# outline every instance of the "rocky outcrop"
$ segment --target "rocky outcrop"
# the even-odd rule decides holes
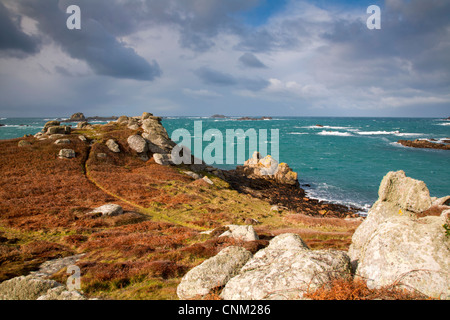
[[[152,152],[161,153],[170,153],[173,148],[176,144],[170,139],[165,128],[162,126],[160,117],[149,116],[144,120],[142,120],[142,128],[144,132],[142,136],[149,142],[149,147]]]
[[[242,267],[252,256],[252,254],[244,248],[231,246],[224,249],[215,256],[205,261],[198,266],[190,270],[182,279],[177,288],[177,294],[180,299],[191,299],[200,296],[206,295],[214,288],[223,286],[231,278],[237,274]]]
[[[81,121],[85,121],[86,119],[83,113],[79,112],[81,113],[76,113],[71,116],[69,120],[70,121],[77,122]]]
[[[446,150],[450,150],[450,144],[448,143],[440,143],[434,142],[427,140],[423,140],[417,139],[413,141],[409,140],[399,140],[398,143],[406,147],[420,148],[435,149]]]
[[[50,260],[42,264],[37,271],[33,271],[29,275],[16,277],[0,283],[0,300],[87,300],[86,296],[75,290],[70,290],[64,285],[55,281],[46,279],[62,269],[74,264],[85,254],[80,254],[78,255]]]
[[[47,133],[48,129],[51,127],[60,126],[60,121],[55,120],[51,120],[51,121],[46,122],[43,129],[42,130],[43,133]]]
[[[227,300],[256,300],[269,299],[284,300],[301,299],[306,292],[313,290],[335,278],[345,278],[351,276],[351,269],[350,260],[345,252],[334,250],[310,250],[300,237],[295,234],[283,234],[272,239],[268,247],[257,252],[252,259],[243,266],[238,275],[229,280],[221,293],[221,297]]]
[[[357,276],[361,277],[366,280],[370,288],[375,288],[392,285],[401,285],[407,289],[416,290],[430,297],[450,299],[450,239],[445,233],[444,225],[448,219],[449,210],[437,216],[427,216],[432,203],[427,187],[423,182],[406,177],[403,171],[390,172],[384,177],[379,189],[379,199],[368,213],[367,217],[354,233],[349,251]]]
[[[267,179],[271,179],[280,183],[290,185],[299,186],[298,177],[297,173],[293,171],[286,163],[278,163],[274,158],[269,155],[263,158],[261,158],[260,152],[254,152],[252,158],[246,161],[243,166],[237,166],[236,171],[245,175],[249,177],[254,177]]]

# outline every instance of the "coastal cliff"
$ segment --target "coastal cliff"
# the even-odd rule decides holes
[[[358,209],[309,199],[298,184],[297,175],[285,164],[280,164],[282,169],[276,177],[260,176],[255,168],[262,159],[250,160],[241,168],[234,170],[221,170],[205,164],[185,165],[173,165],[170,152],[174,146],[159,118],[148,112],[136,117],[122,116],[104,125],[87,123],[81,120],[76,129],[50,121],[41,132],[32,137],[1,141],[0,158],[2,193],[0,210],[0,296],[6,299],[61,299],[65,298],[146,299],[178,299],[178,287],[188,272],[227,248],[231,252],[240,252],[244,260],[263,253],[272,256],[274,247],[290,245],[307,259],[327,256],[324,250],[335,250],[334,258],[345,272],[349,271],[349,259],[341,253],[347,251],[352,243],[352,236],[364,219],[357,214]],[[76,257],[73,261],[82,271],[82,284],[79,295],[69,295],[63,284],[67,281],[66,266],[57,259]],[[37,275],[29,272],[41,270],[43,263],[59,265],[52,272]],[[21,297],[4,294],[12,288],[21,288]],[[39,284],[34,294],[27,296],[29,283]],[[317,266],[317,271],[327,271],[329,267]],[[243,266],[248,260],[236,264]],[[229,297],[224,291],[222,298]],[[205,298],[202,293],[197,298]]]

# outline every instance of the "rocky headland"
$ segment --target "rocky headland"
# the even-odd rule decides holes
[[[356,296],[349,293],[347,299],[405,298],[449,298],[449,198],[432,198],[424,183],[407,177],[401,172],[389,172],[380,184],[379,197],[365,219],[359,216],[358,209],[309,199],[298,183],[298,175],[286,163],[279,163],[269,156],[262,158],[258,153],[234,170],[221,170],[203,163],[174,165],[171,152],[175,145],[161,123],[161,118],[147,112],[138,117],[122,116],[106,124],[90,124],[77,115],[80,120],[76,128],[65,126],[59,121],[49,121],[41,132],[32,137],[0,141],[1,185],[9,187],[1,189],[0,222],[0,298],[5,299],[280,299],[323,299],[343,291],[334,287],[345,282],[348,289],[360,284],[368,294]],[[74,293],[65,286],[69,264],[74,264],[82,270],[82,288]]]

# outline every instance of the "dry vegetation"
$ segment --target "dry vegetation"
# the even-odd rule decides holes
[[[53,144],[54,140],[39,141],[30,137],[31,146],[17,147],[19,139],[0,141],[0,281],[28,273],[46,260],[81,253],[87,253],[78,264],[82,273],[82,289],[88,296],[109,299],[177,299],[176,288],[183,275],[191,268],[217,253],[226,246],[241,245],[254,252],[266,246],[271,238],[283,232],[296,232],[313,248],[330,248],[347,249],[354,231],[360,222],[320,217],[309,217],[292,212],[271,212],[269,203],[230,189],[227,183],[213,176],[214,186],[200,183],[181,173],[180,169],[156,165],[153,161],[143,162],[127,147],[126,138],[135,132],[116,125],[108,125],[89,131],[79,131],[67,137],[72,141],[69,147],[76,151],[77,158],[69,160],[57,159],[57,153],[63,147]],[[244,243],[228,238],[218,238],[222,226],[233,223],[242,224],[248,217],[260,221],[255,227],[262,240]],[[359,292],[361,283],[336,283],[331,288],[311,293],[313,299],[336,299],[367,295]],[[106,203],[116,203],[123,206],[126,214],[116,217],[99,217],[88,214],[90,210]],[[122,152],[118,154],[110,152],[104,144],[111,137],[118,141]],[[80,132],[95,142],[92,146],[77,139]],[[53,279],[64,282],[67,276],[62,269]],[[201,230],[219,228],[210,235],[199,234]],[[97,153],[107,153],[107,158],[98,158]]]

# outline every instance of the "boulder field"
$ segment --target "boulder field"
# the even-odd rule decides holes
[[[258,251],[254,255],[242,248],[226,248],[217,255],[189,271],[182,279],[177,292],[180,299],[190,299],[205,295],[214,289],[222,288],[220,296],[224,300],[302,299],[304,294],[336,279],[361,278],[367,282],[369,288],[377,288],[394,286],[419,293],[424,296],[436,299],[450,299],[450,253],[449,218],[450,212],[449,197],[432,199],[424,182],[407,177],[403,171],[387,173],[380,185],[378,199],[361,225],[356,229],[348,252],[335,250],[311,250],[298,235],[288,233],[282,234],[272,239],[267,247]]]

